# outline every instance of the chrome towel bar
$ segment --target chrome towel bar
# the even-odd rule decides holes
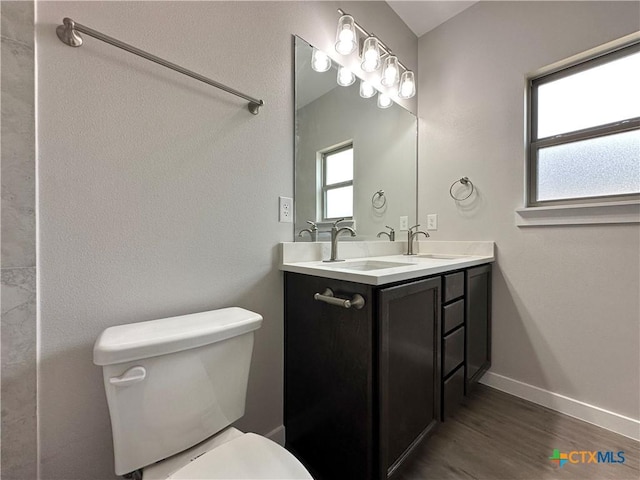
[[[354,295],[351,300],[347,299],[343,299],[335,297],[333,292],[330,288],[326,288],[322,294],[318,293],[314,293],[314,300],[321,301],[333,305],[339,306],[347,309],[352,307],[356,309],[360,309],[364,307],[365,303],[365,299],[359,294]]]
[[[83,25],[76,23],[71,18],[63,18],[63,25],[56,27],[56,33],[59,39],[68,46],[75,47],[82,46],[83,40],[78,32],[86,34],[92,37],[168,68],[220,89],[249,101],[248,109],[252,114],[257,115],[260,107],[264,105],[264,101],[253,98],[232,88],[168,61],[125,43]]]

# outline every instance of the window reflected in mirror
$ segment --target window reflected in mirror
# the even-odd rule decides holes
[[[328,151],[322,154],[323,184],[322,183],[323,220],[328,221],[343,218],[347,219],[353,217],[353,144],[348,145],[334,150]]]

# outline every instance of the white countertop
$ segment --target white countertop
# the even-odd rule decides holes
[[[318,256],[325,257],[326,242],[316,242],[315,244],[305,243],[287,243],[282,245],[280,270],[372,285],[381,285],[444,273],[450,271],[466,268],[495,261],[493,242],[417,242],[418,255],[410,256],[398,253],[406,249],[406,242],[356,242],[345,242],[338,247],[344,247],[344,255],[352,254],[343,262],[323,262]],[[374,250],[376,255],[366,255]],[[446,258],[430,258],[429,254],[434,256]]]

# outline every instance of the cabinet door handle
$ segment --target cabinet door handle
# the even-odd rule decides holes
[[[322,294],[318,293],[314,293],[314,300],[321,301],[333,305],[339,306],[345,308],[351,308],[360,309],[364,307],[365,303],[365,299],[360,294],[356,294],[350,299],[343,299],[334,297],[334,293],[331,289],[327,288]]]

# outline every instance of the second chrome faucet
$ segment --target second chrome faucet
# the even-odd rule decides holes
[[[339,223],[346,219],[342,218],[335,221],[331,229],[331,252],[329,260],[324,260],[324,262],[335,262],[344,261],[337,258],[337,254],[338,236],[343,232],[349,232],[353,238],[356,236],[355,230],[349,227],[344,227],[338,228]]]
[[[418,254],[413,252],[413,244],[415,239],[419,234],[423,234],[427,238],[431,236],[427,232],[416,230],[421,225],[417,224],[408,229],[408,240],[407,253],[404,255],[416,255]],[[414,232],[414,228],[416,231]]]

